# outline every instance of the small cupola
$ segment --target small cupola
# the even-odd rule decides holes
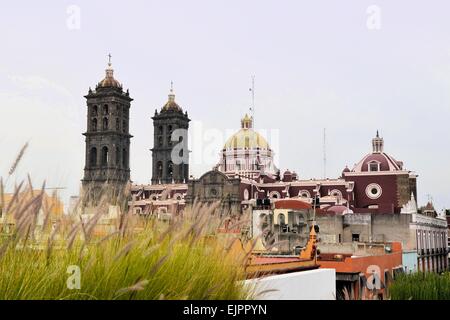
[[[383,153],[384,143],[383,138],[380,138],[378,130],[377,129],[376,137],[372,139],[373,153]]]

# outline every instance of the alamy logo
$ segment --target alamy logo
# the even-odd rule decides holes
[[[68,16],[66,20],[66,25],[69,30],[79,30],[81,27],[81,10],[79,6],[75,5],[70,5],[69,7],[68,5],[66,12]]]
[[[368,16],[366,21],[366,25],[369,30],[380,30],[381,28],[381,8],[376,5],[372,5],[367,8],[366,12]]]
[[[81,271],[79,266],[75,265],[71,265],[67,267],[67,272],[70,276],[68,278],[66,283],[69,290],[72,290],[77,289],[77,290],[81,289]]]

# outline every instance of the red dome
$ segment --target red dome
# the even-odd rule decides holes
[[[394,158],[383,152],[384,153],[372,153],[365,156],[355,167],[352,171],[355,172],[384,171],[397,171],[402,170],[402,163],[394,159]]]

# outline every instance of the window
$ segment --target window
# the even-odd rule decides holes
[[[158,132],[161,136],[163,133],[163,128],[164,127],[160,126],[158,128]]]
[[[97,164],[97,148],[93,147],[92,149],[91,147],[90,156],[90,162],[89,160],[90,166],[96,166]]]
[[[116,156],[115,154],[116,158],[116,165],[119,166],[120,164],[120,150],[117,146],[116,149]]]
[[[167,142],[170,147],[172,144],[172,134],[173,128],[170,124],[168,127],[168,129]]]
[[[122,165],[126,170],[128,167],[128,157],[127,150],[125,149],[123,149],[122,154]]]
[[[97,120],[95,117],[92,121],[92,131],[97,131]]]
[[[119,131],[120,129],[120,123],[119,118],[116,118],[116,131]]]
[[[127,131],[127,124],[125,120],[123,120],[122,123],[122,130],[125,134]]]
[[[377,199],[381,196],[382,192],[381,186],[375,183],[370,183],[366,188],[366,194],[369,198],[374,200]]]
[[[108,130],[109,124],[108,118],[106,117],[104,118],[103,119],[103,130]]]
[[[359,242],[360,240],[360,235],[358,234],[352,234],[352,241],[355,242]]]
[[[108,149],[106,146],[102,148],[102,166],[107,166],[109,161],[109,154]]]
[[[163,164],[160,160],[157,164],[157,176],[158,178],[162,178],[163,168]]]
[[[158,139],[158,146],[161,147],[163,146],[163,140],[162,136],[159,136]]]
[[[104,105],[103,108],[103,115],[109,115],[109,109],[108,105]]]
[[[281,194],[280,193],[276,191],[273,191],[269,193],[269,198],[273,199],[277,199],[281,198]]]
[[[278,220],[280,228],[280,231],[283,233],[289,232],[288,227],[286,224],[286,219],[284,214],[279,214],[278,216]]]
[[[168,177],[171,178],[172,178],[173,172],[173,165],[172,161],[169,161],[167,165],[168,167],[167,166],[168,170]]]
[[[306,190],[301,190],[299,193],[299,197],[304,198],[311,198],[311,197],[310,193]]]
[[[98,109],[97,105],[94,105],[92,111],[92,116],[97,116],[98,114]]]
[[[371,172],[375,172],[380,171],[380,163],[376,161],[373,161],[368,164],[369,170]]]
[[[342,192],[340,190],[334,189],[330,192],[331,196],[342,199]]]

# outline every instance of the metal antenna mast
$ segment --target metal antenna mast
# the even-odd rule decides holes
[[[252,86],[249,90],[252,94],[252,104],[250,108],[252,119],[253,117],[253,127],[255,127],[255,76],[252,76]]]
[[[326,160],[327,162],[326,153],[326,128],[324,128],[323,131],[323,178],[326,179]]]

